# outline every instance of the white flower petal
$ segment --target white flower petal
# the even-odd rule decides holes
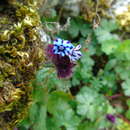
[[[80,44],[78,45],[74,48],[74,50],[78,50],[81,49],[82,46]]]

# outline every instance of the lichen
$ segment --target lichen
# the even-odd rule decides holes
[[[109,10],[107,9],[111,7],[112,0],[96,0],[98,1],[90,0],[83,0],[83,2],[81,2],[81,12],[85,20],[90,21],[88,22],[92,22],[96,19],[99,20],[101,16],[102,17],[105,16],[106,18],[106,16],[108,17],[107,11]]]
[[[128,6],[128,10],[123,12],[120,14],[116,16],[117,20],[119,23],[126,31],[130,32],[130,6]],[[127,8],[127,7],[126,6],[126,8]]]
[[[44,61],[44,45],[41,41],[39,35],[37,31],[37,27],[41,28],[41,25],[39,16],[37,12],[37,4],[34,2],[30,0],[24,0],[20,2],[18,2],[15,0],[8,0],[10,1],[5,0],[9,3],[7,4],[2,3],[0,6],[1,10],[0,11],[0,129],[10,130],[11,129],[21,120],[24,118],[27,112],[29,105],[31,102],[31,95],[32,89],[31,84],[31,80],[33,80],[35,72]]]

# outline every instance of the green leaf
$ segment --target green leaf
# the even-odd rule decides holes
[[[58,106],[59,107],[56,112],[55,114],[54,112],[54,118],[56,123],[60,126],[64,126],[69,129],[71,128],[75,128],[74,127],[76,128],[79,124],[80,120],[78,117],[78,116],[75,115],[73,110],[69,107],[68,106],[68,105],[63,102],[59,102],[60,104],[58,104]],[[63,106],[61,108],[59,105]]]
[[[109,88],[113,90],[114,92],[114,89],[118,86],[116,84],[116,80],[115,73],[111,72],[111,73],[108,71],[105,72],[104,70],[103,74],[98,77],[100,79],[100,83],[103,85],[100,85],[104,87],[105,90],[105,88],[108,89]]]
[[[33,98],[35,102],[43,102],[44,95],[43,94],[43,89],[39,88],[35,88],[35,90],[33,92]],[[37,87],[39,87],[38,85]]]
[[[110,71],[111,69],[115,67],[118,61],[115,59],[117,58],[113,59],[110,59],[106,65],[105,68],[106,71]]]
[[[107,30],[103,30],[103,29],[99,27],[100,28],[95,29],[95,31],[94,31],[97,37],[99,43],[103,43],[105,41],[109,40],[113,38],[113,34],[112,36],[111,33],[106,31]]]
[[[115,39],[109,39],[111,40],[107,40],[102,43],[102,51],[108,55],[112,53],[117,49],[120,44],[120,41]]]
[[[62,130],[60,128],[55,121],[53,117],[49,117],[49,115],[46,120],[47,128],[47,130]]]
[[[51,69],[49,68],[44,68],[40,70],[39,70],[36,75],[36,80],[38,83],[42,83],[43,82],[45,78],[49,77]]]
[[[70,128],[77,127],[80,121],[80,120],[75,114],[73,110],[69,104],[69,101],[71,101],[71,99],[69,95],[62,92],[55,92],[51,94],[48,101],[48,112],[52,114],[53,115],[53,119],[54,119],[57,125],[57,126],[61,127],[59,126],[64,126],[69,129]]]
[[[53,114],[54,113],[55,114],[56,113],[58,109],[62,109],[63,107],[63,110],[66,106],[68,109],[69,106],[67,102],[71,101],[71,99],[70,95],[61,91],[57,91],[55,92],[54,92],[49,95],[48,103],[47,107],[48,105],[48,111]],[[63,100],[63,104],[62,105],[60,104]]]
[[[90,122],[86,122],[88,121],[85,122],[80,124],[78,128],[78,130],[96,130],[96,127],[95,129],[94,123]]]
[[[93,79],[89,82],[91,82],[91,86],[97,91],[101,91],[100,90],[102,86],[101,82],[99,81],[101,80],[95,77],[93,77]]]
[[[78,104],[77,107],[77,113],[82,116],[85,117],[86,117],[92,121],[93,121],[99,117],[100,116],[104,114],[105,111],[106,113],[107,107],[107,106],[104,98],[95,91],[92,89],[87,87],[83,87],[76,97],[77,103]]]
[[[46,127],[46,106],[42,105],[41,105],[37,113],[37,119],[34,123],[33,130],[47,130]]]
[[[129,60],[130,60],[130,40],[125,40],[124,42],[120,44],[120,45],[117,49],[116,56],[121,59],[124,60],[124,59]]]
[[[125,60],[122,61],[118,59],[117,62],[118,63],[115,68],[116,73],[121,76],[119,77],[123,80],[128,80],[130,77],[130,73],[128,73],[130,69],[130,62],[126,61],[127,60],[123,61]],[[124,70],[125,70],[125,71],[124,72]]]
[[[70,39],[70,37],[69,33],[65,31],[62,31],[56,36],[61,38],[64,39]]]
[[[29,118],[32,124],[37,120],[38,116],[39,107],[38,106],[36,103],[33,103],[30,108],[29,111]]]
[[[111,31],[115,30],[115,28],[116,30],[118,26],[115,25],[117,24],[113,21],[108,21],[105,19],[103,20],[102,20],[101,24],[98,28],[94,30],[95,35],[97,36],[97,39],[99,43],[103,44],[103,48],[102,46],[103,51],[104,51],[109,54],[110,54],[113,48],[115,49],[116,47],[116,42],[120,43],[119,42],[118,38],[119,39],[117,35],[113,34],[111,34]],[[108,43],[110,44],[107,44]]]
[[[122,87],[124,91],[124,93],[126,96],[130,96],[130,80],[127,80],[122,83]]]
[[[111,20],[103,19],[101,22],[101,28],[102,28],[107,31],[110,32],[115,30],[118,29],[119,26],[118,25],[115,20]]]
[[[73,86],[80,85],[80,82],[78,78],[76,77],[78,77],[78,73],[75,73],[75,77],[74,75],[72,79],[72,84]]]
[[[126,111],[125,115],[127,119],[130,119],[130,109]]]
[[[21,130],[28,130],[30,126],[30,122],[28,118],[27,118],[23,120],[18,124],[18,128]]]
[[[42,23],[52,22],[56,22],[58,17],[53,15],[55,15],[55,12],[56,14],[55,10],[51,10],[53,14],[52,13],[53,16],[48,18],[49,17],[42,17],[41,20]]]
[[[72,19],[71,22],[71,24],[68,30],[68,31],[72,38],[73,38],[77,37],[79,33],[79,29],[78,24],[77,24],[75,19]]]
[[[82,36],[85,37],[92,32],[92,29],[90,29],[90,25],[86,23],[87,24],[83,24],[80,28],[80,31]]]
[[[126,103],[128,106],[129,108],[130,106],[130,100],[129,98],[126,102]]]

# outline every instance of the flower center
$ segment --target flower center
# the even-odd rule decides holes
[[[64,46],[62,45],[60,46],[59,47],[59,48],[61,51],[64,50]]]

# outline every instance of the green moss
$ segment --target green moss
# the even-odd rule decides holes
[[[125,11],[120,14],[116,16],[118,22],[121,26],[123,30],[124,29],[126,32],[130,32],[130,6],[126,7],[128,8],[128,11]]]
[[[2,130],[5,129],[12,129],[18,122],[24,118],[27,112],[29,104],[31,103],[31,97],[32,87],[30,86],[30,82],[34,77],[35,72],[39,68],[40,64],[44,62],[44,46],[40,39],[38,35],[37,28],[38,26],[40,29],[40,19],[36,9],[36,4],[32,4],[34,3],[29,1],[23,1],[20,3],[15,0],[9,0],[7,5],[0,5],[1,10],[0,13],[0,68],[0,127]]]
[[[85,1],[81,3],[81,10],[82,14],[85,19],[86,20],[90,22],[94,22],[93,21],[98,23],[99,21],[100,23],[100,17],[104,16],[107,17],[108,17],[107,13],[108,9],[109,7],[110,9],[111,1],[107,0],[101,0],[97,1],[91,0],[83,0]]]

